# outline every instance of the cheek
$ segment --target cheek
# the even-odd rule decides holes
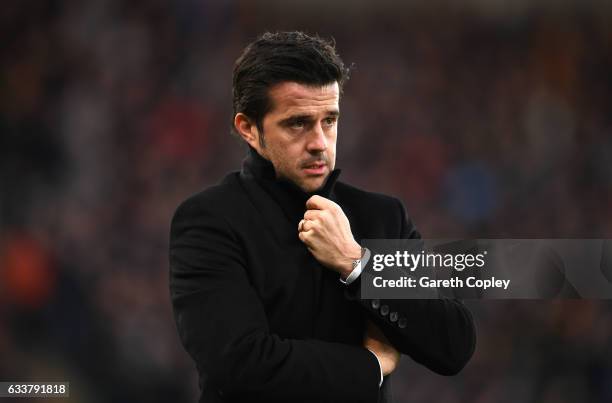
[[[300,153],[295,150],[293,146],[285,145],[279,146],[274,148],[274,150],[270,150],[272,155],[272,159],[274,160],[274,164],[278,171],[286,175],[288,174],[291,175],[291,172],[299,170],[300,157],[301,157]]]
[[[337,138],[335,135],[329,139],[328,144],[328,150],[330,154],[334,154],[335,156],[336,148],[336,142]]]
[[[328,138],[328,147],[331,149],[335,150],[337,141],[337,133],[334,129],[333,133],[330,133],[330,135]]]

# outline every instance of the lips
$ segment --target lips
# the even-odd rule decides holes
[[[321,175],[325,173],[327,165],[325,162],[316,162],[304,166],[303,171],[308,175]]]

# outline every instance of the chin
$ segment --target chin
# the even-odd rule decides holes
[[[323,178],[323,180],[311,181],[304,183],[301,184],[300,187],[303,191],[307,193],[311,193],[315,192],[321,188],[324,185],[325,181]]]

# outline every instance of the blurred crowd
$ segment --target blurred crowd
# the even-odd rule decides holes
[[[338,155],[343,180],[366,189],[400,196],[424,237],[525,238],[612,238],[612,13],[595,5],[533,10],[494,17],[454,4],[416,7],[372,6],[362,2],[358,11],[342,1],[326,10],[322,3],[284,6],[279,2],[217,1],[21,0],[0,9],[0,363],[0,381],[70,381],[73,402],[187,402],[197,400],[196,370],[178,340],[169,301],[167,245],[170,217],[180,201],[240,167],[246,147],[230,133],[232,64],[244,46],[264,30],[300,29],[335,39],[342,58],[354,66],[341,103]],[[454,378],[437,377],[405,358],[394,380],[396,402],[612,402],[612,305],[607,301],[470,301],[480,333],[476,355],[462,374]]]

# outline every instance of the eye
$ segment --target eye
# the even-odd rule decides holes
[[[289,126],[291,129],[298,130],[303,129],[305,126],[305,122],[302,120],[296,120],[292,122],[291,122]]]
[[[336,117],[328,117],[323,120],[324,125],[328,126],[332,126],[336,123],[337,119]]]

